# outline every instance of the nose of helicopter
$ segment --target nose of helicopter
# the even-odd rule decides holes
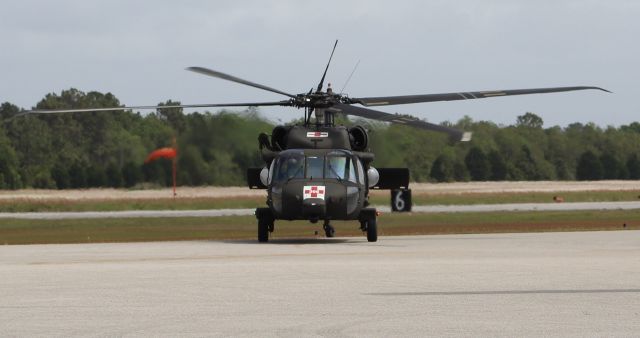
[[[346,209],[344,201],[345,188],[342,183],[323,180],[292,180],[283,186],[282,195],[282,211],[278,215],[284,219],[298,219],[309,220],[313,222],[326,218],[337,219],[344,216]]]
[[[309,220],[314,223],[326,215],[326,204],[324,199],[316,198],[308,198],[303,200],[302,205],[302,213],[303,217]]]

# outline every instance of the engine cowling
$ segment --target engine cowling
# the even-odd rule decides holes
[[[284,126],[277,126],[273,129],[271,139],[272,146],[274,150],[285,150],[287,145],[287,137],[289,130],[290,129]]]
[[[348,130],[349,134],[349,138],[352,150],[357,151],[366,151],[368,144],[368,135],[364,127],[358,125],[353,127]]]

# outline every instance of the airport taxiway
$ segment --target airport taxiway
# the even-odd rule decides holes
[[[378,243],[369,243],[363,238],[311,239],[300,240],[276,239],[266,245],[252,241],[212,241],[98,244],[0,246],[0,336],[7,336],[296,336],[589,336],[634,336],[640,332],[640,231],[595,232],[381,237]]]
[[[245,216],[254,215],[256,209],[211,209],[209,210],[140,210],[112,211],[56,212],[0,212],[0,219],[93,219],[116,218],[164,218],[201,217]],[[593,210],[635,210],[640,209],[640,201],[617,201],[615,202],[583,202],[561,203],[518,203],[496,204],[454,205],[423,205],[413,206],[412,211],[420,213],[440,213],[445,212],[449,213],[462,212],[499,212],[522,211],[570,211]],[[391,208],[387,206],[375,206],[380,212],[391,212]]]

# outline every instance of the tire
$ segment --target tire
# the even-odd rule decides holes
[[[335,229],[331,226],[329,226],[329,227],[325,229],[325,234],[327,238],[331,238],[335,237]]]
[[[367,221],[367,238],[368,242],[377,242],[377,236],[378,238],[376,219],[374,218]]]
[[[268,242],[269,238],[269,224],[267,220],[263,219],[259,219],[258,222],[258,241],[261,242]]]

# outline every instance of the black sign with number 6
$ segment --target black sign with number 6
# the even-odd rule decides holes
[[[410,212],[412,208],[411,189],[391,189],[391,205],[392,211],[397,212]]]

